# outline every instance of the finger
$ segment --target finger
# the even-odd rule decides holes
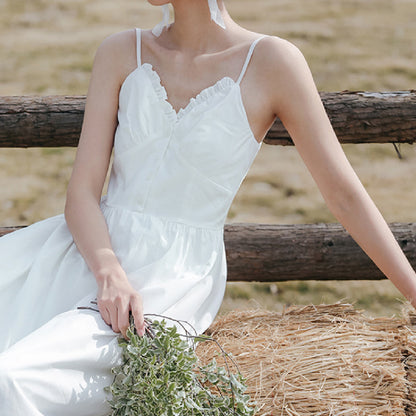
[[[114,332],[119,333],[120,331],[118,325],[118,315],[117,308],[114,306],[112,306],[109,310],[111,322],[111,326]]]
[[[106,324],[111,326],[111,321],[110,316],[108,310],[104,307],[105,308],[100,308],[100,313],[103,319]]]
[[[140,298],[136,296],[136,297],[132,298],[131,303],[131,309],[134,320],[135,326],[139,335],[143,336],[145,332],[144,318],[143,313],[142,303]]]
[[[129,339],[128,338],[126,333],[129,326],[129,310],[128,306],[126,306],[120,305],[118,309],[118,327],[120,330],[122,334],[125,339]]]

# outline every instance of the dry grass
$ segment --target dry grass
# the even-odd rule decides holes
[[[414,88],[416,77],[414,58],[416,47],[416,3],[412,0],[316,0],[312,2],[297,0],[256,0],[254,8],[252,0],[227,0],[229,11],[236,20],[249,29],[283,37],[299,46],[307,58],[319,89],[328,91],[345,90],[396,90]],[[86,94],[94,51],[104,37],[114,32],[137,26],[149,28],[160,19],[160,10],[151,6],[144,0],[92,0],[88,1],[42,0],[0,0],[0,95],[53,94]],[[335,222],[295,149],[263,145],[229,212],[228,222],[298,223]],[[1,149],[0,154],[0,212],[2,225],[25,224],[63,212],[65,190],[74,156],[74,149]],[[347,156],[387,221],[416,221],[415,196],[412,179],[416,173],[416,148],[402,145],[403,160],[398,160],[392,145],[344,145]],[[398,312],[397,292],[390,282],[364,282],[361,287],[346,281],[325,285],[333,289],[334,297],[346,298],[368,305],[369,311],[378,302],[385,305],[385,314]],[[287,299],[284,294],[295,292],[297,283],[278,284],[280,297],[270,294],[260,300],[272,308],[295,302],[294,295]],[[307,284],[308,290],[299,293],[299,299],[307,303],[326,292],[319,282]],[[241,286],[237,291],[250,293],[249,298],[259,299],[255,287]],[[224,308],[228,306],[236,286],[228,287]],[[375,302],[374,290],[381,287],[384,294]],[[378,306],[374,312],[381,313]]]
[[[414,414],[415,331],[407,318],[370,318],[348,304],[331,304],[288,308],[282,314],[259,309],[231,313],[216,320],[207,331],[233,358],[247,381],[248,392],[259,407],[258,416],[337,415],[369,415],[402,416]],[[225,366],[222,357],[216,355],[219,351],[215,343],[202,342],[198,345],[197,352],[202,362],[206,363],[215,357],[220,366]]]

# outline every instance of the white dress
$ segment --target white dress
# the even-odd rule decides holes
[[[107,195],[102,199],[101,208],[107,223],[113,248],[133,287],[139,291],[143,300],[144,313],[157,313],[188,321],[200,334],[213,322],[223,299],[227,271],[223,236],[224,222],[233,199],[261,146],[252,133],[241,97],[240,84],[259,37],[252,43],[237,82],[226,76],[191,99],[188,105],[177,113],[168,101],[166,92],[157,73],[150,64],[141,62],[141,30],[136,28],[138,66],[124,81],[119,94],[118,126],[115,134],[114,158]],[[74,243],[63,215],[57,215],[0,238],[0,416],[102,416],[110,414],[103,388],[112,382],[111,368],[119,362],[120,352],[116,335],[96,311],[76,309],[80,306],[90,306],[97,293],[96,281]]]

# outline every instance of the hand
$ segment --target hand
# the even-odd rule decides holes
[[[123,336],[127,339],[126,332],[129,326],[129,315],[131,310],[138,335],[143,336],[145,331],[145,326],[143,312],[142,299],[140,295],[131,285],[124,271],[118,270],[110,273],[106,273],[98,279],[98,286],[97,305],[100,313],[105,322],[112,327],[113,331],[117,333],[121,332]]]

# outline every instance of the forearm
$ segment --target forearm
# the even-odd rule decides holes
[[[93,196],[86,193],[83,195],[79,194],[70,196],[67,200],[65,208],[65,216],[68,227],[73,237],[78,249],[97,280],[98,283],[107,275],[119,270],[121,267],[112,247],[106,222],[99,205]]]
[[[104,321],[116,332],[121,332],[125,338],[130,323],[129,312],[133,314],[136,327],[140,335],[144,335],[145,330],[141,295],[130,285],[127,277],[118,260],[111,245],[110,237],[105,219],[96,198],[86,191],[77,191],[75,196],[72,192],[66,202],[65,215],[68,227],[80,252],[96,279],[98,287],[97,296],[97,303],[99,311]]]
[[[416,274],[394,237],[386,222],[370,197],[360,182],[360,186],[354,188],[359,190],[346,201],[336,203],[335,201],[328,203],[329,208],[340,222],[355,240],[380,269],[393,283],[398,289],[412,304],[416,309]]]

